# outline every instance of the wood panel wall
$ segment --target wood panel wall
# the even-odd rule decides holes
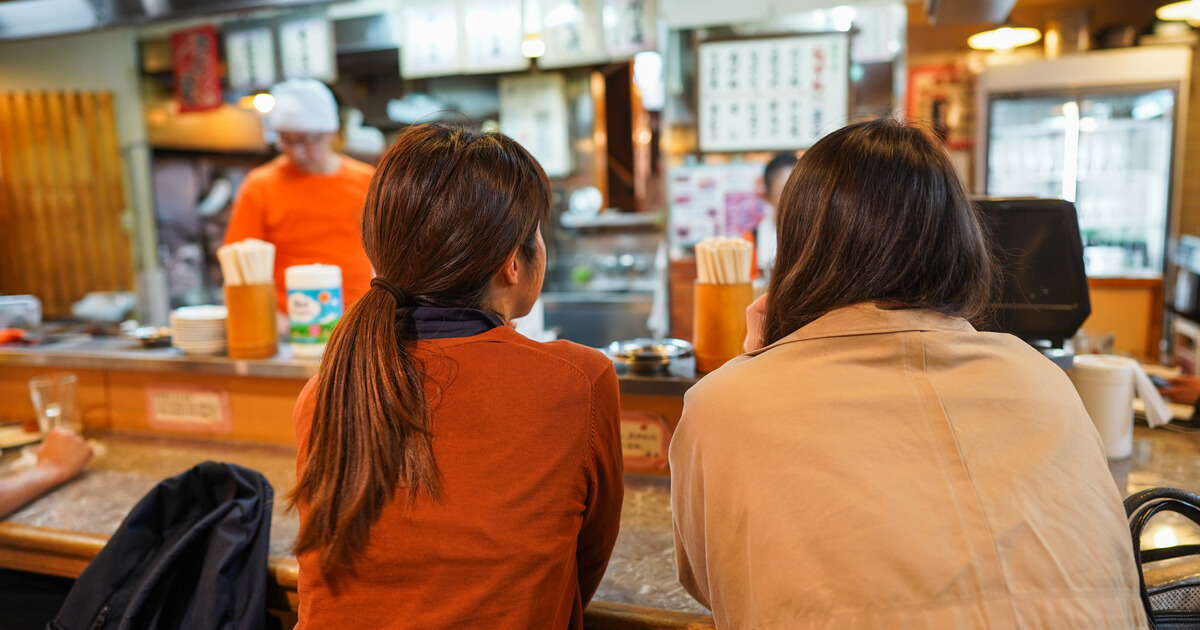
[[[45,316],[69,315],[70,305],[91,291],[131,290],[134,283],[129,238],[121,222],[124,205],[121,164],[111,92],[22,92],[0,93],[0,294],[34,294],[42,300]]]

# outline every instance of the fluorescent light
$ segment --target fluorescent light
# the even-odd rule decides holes
[[[1200,24],[1200,3],[1195,0],[1187,0],[1180,2],[1176,2],[1161,6],[1156,10],[1155,14],[1158,19],[1164,21],[1186,21],[1193,24]]]
[[[974,34],[968,38],[967,43],[971,48],[981,50],[1008,51],[1023,46],[1035,43],[1041,39],[1041,33],[1038,29],[1029,27],[1014,27],[1007,26]]]
[[[1076,101],[1067,101],[1062,107],[1065,120],[1064,157],[1062,173],[1063,180],[1062,187],[1062,198],[1073,203],[1076,201],[1077,188],[1079,140],[1080,130],[1080,115],[1079,106]]]

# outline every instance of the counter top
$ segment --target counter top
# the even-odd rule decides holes
[[[143,348],[138,342],[117,337],[94,337],[86,340],[61,342],[43,346],[0,346],[0,365],[131,371],[146,371],[298,379],[307,379],[316,373],[317,363],[293,358],[289,345],[281,344],[277,356],[263,359],[235,359],[222,356],[186,355],[178,348]]]
[[[73,576],[95,554],[139,499],[158,482],[209,458],[250,467],[263,472],[281,497],[295,483],[294,448],[100,432],[92,436],[104,447],[80,477],[22,508],[0,524],[0,566]],[[684,591],[675,578],[668,478],[628,475],[621,528],[610,565],[589,612],[597,627],[710,628],[707,611]],[[1135,429],[1133,457],[1108,465],[1123,495],[1164,484],[1200,493],[1200,434],[1139,427]],[[298,531],[298,515],[284,509],[284,501],[277,499],[273,514],[270,551],[272,575],[278,585],[295,593],[297,564],[288,550]],[[1150,539],[1169,528],[1180,544],[1200,542],[1200,534],[1181,519],[1167,513],[1146,533]],[[1149,584],[1179,576],[1181,572],[1200,574],[1198,563],[1146,571]],[[294,601],[279,603],[275,605],[294,606]],[[647,621],[649,610],[657,621]]]
[[[234,359],[223,356],[206,356],[186,355],[176,348],[143,348],[138,342],[115,337],[95,337],[87,340],[62,342],[44,346],[0,345],[0,366],[45,367],[61,369],[84,369],[178,373],[290,379],[308,379],[316,373],[317,363],[294,358],[288,344],[281,344],[277,356],[263,359]],[[680,396],[696,381],[693,359],[685,359],[672,365],[668,373],[648,376],[630,374],[624,366],[617,366],[621,393],[629,395]]]
[[[296,563],[289,549],[298,532],[298,515],[285,509],[286,502],[281,498],[295,483],[295,449],[288,447],[242,444],[110,433],[90,435],[104,447],[80,477],[33,502],[0,523],[0,547],[36,543],[38,532],[59,532],[62,537],[102,540],[112,534],[135,504],[161,480],[184,471],[199,462],[211,459],[233,463],[258,470],[270,481],[276,491],[271,530],[270,554],[272,571],[280,585],[295,589]],[[681,613],[704,614],[708,611],[685,592],[674,576],[669,480],[664,477],[627,476],[620,534],[608,569],[594,601],[666,610]],[[5,555],[0,552],[0,567],[5,565]]]

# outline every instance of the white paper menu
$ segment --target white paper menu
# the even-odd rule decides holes
[[[225,34],[225,52],[228,76],[231,89],[242,90],[270,87],[276,82],[275,66],[274,37],[271,29],[265,25],[252,28],[230,31]]]
[[[546,51],[538,61],[538,66],[544,69],[601,63],[606,60],[604,35],[600,4],[600,0],[542,0],[541,28]]]
[[[313,78],[332,83],[337,79],[334,41],[331,24],[322,16],[313,16],[294,20],[282,21],[279,26],[279,30],[282,72],[285,78]]]
[[[447,2],[443,0],[407,0],[402,7],[405,38],[400,52],[402,76],[410,78],[453,75],[462,71],[463,62],[459,47],[459,11],[458,2]]]
[[[464,71],[470,73],[485,73],[527,70],[531,62],[521,53],[521,43],[523,39],[522,0],[460,0],[466,47],[466,61]]]
[[[793,150],[807,148],[822,136],[846,123],[849,104],[849,47],[847,34],[837,33],[702,43],[699,48],[699,104],[700,150],[709,152],[771,150]]]

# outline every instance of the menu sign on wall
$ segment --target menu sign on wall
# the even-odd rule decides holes
[[[606,60],[604,33],[599,0],[543,0],[541,21],[543,38],[546,48],[544,55],[537,61],[540,68],[552,68],[600,63]]]
[[[655,49],[656,44],[656,29],[657,7],[656,0],[604,0],[603,17],[606,49],[609,55],[615,57],[630,57],[638,52]]]
[[[848,41],[846,34],[831,34],[706,43],[699,48],[699,143],[702,151],[792,150],[806,148],[827,133],[845,124],[849,108]]]
[[[523,70],[529,68],[529,60],[520,52],[523,39],[522,0],[464,0],[459,3],[463,11],[466,48],[466,72],[476,73],[499,72]]]
[[[669,244],[678,251],[687,249],[705,238],[717,236],[739,236],[755,227],[763,216],[763,202],[759,194],[763,169],[761,164],[739,162],[730,164],[708,165],[700,164],[675,167],[668,172]]]
[[[263,87],[268,87],[275,83],[275,68],[274,37],[270,28],[266,26],[228,32],[225,36],[225,54],[230,85],[234,90],[246,90]]]
[[[172,33],[170,37],[171,56],[174,73],[174,91],[181,112],[210,110],[221,106],[222,100],[216,30],[211,24]]]
[[[331,24],[322,16],[313,16],[308,18],[283,22],[279,25],[282,72],[285,78],[313,78],[328,82],[336,80],[335,52]]]
[[[409,78],[452,75],[460,72],[462,65],[460,57],[458,34],[458,3],[441,0],[408,0],[402,6],[405,37],[401,52],[402,76]]]

